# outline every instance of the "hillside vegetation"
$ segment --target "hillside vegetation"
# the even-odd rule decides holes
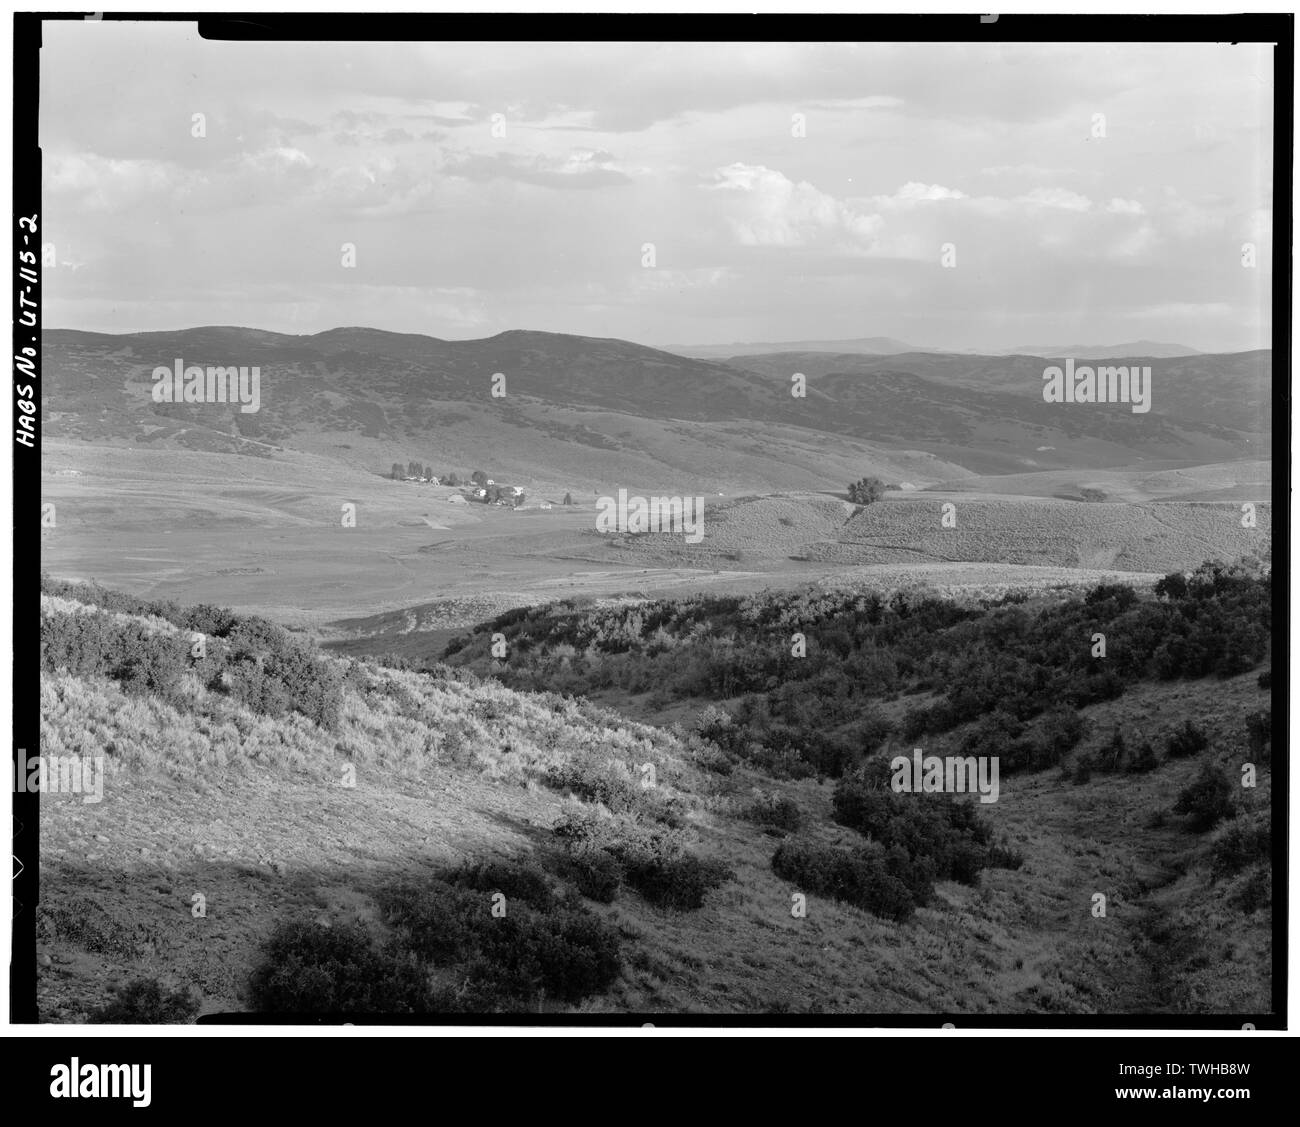
[[[1055,468],[1207,463],[1268,456],[1271,352],[1155,359],[1152,410],[1144,415],[1113,407],[1064,409],[1042,401],[1042,358],[916,353],[866,357],[812,352],[735,358],[726,363],[685,357],[625,341],[518,330],[466,342],[349,327],[301,337],[233,327],[200,327],[183,331],[113,335],[50,329],[43,334],[43,425],[48,438],[272,457],[284,448],[340,457],[382,473],[413,450],[449,465],[477,460],[487,452],[504,475],[557,483],[574,476],[676,489],[700,481],[766,483],[769,488],[820,488],[845,479],[847,453],[854,454],[887,480],[952,479],[969,472],[1002,474]],[[262,406],[246,414],[233,404],[153,403],[151,372],[180,358],[188,365],[258,365]],[[790,394],[795,372],[808,378],[807,395]],[[506,379],[504,398],[490,394],[497,372]]]
[[[665,706],[676,700],[735,701],[728,711],[713,709],[700,723],[709,738],[773,771],[839,776],[895,736],[907,741],[954,731],[977,721],[983,726],[967,738],[1014,765],[1054,766],[1078,739],[1077,709],[1119,696],[1138,681],[1232,676],[1251,670],[1267,656],[1272,617],[1270,577],[1258,560],[1231,565],[1208,563],[1187,577],[1175,572],[1156,584],[1155,597],[1143,599],[1124,584],[1099,585],[1083,596],[1039,600],[1032,606],[1015,594],[983,605],[900,591],[887,601],[873,592],[783,592],[747,597],[696,597],[623,606],[583,606],[572,601],[510,611],[449,643],[441,657],[452,664],[492,674],[513,687],[532,690],[544,685],[581,695],[609,690],[652,695]]]
[[[196,1012],[682,1012],[971,1013],[1261,1012],[1268,1007],[1270,879],[1268,656],[1269,582],[1258,562],[1172,577],[1151,597],[1114,585],[1078,598],[991,605],[867,595],[678,601],[649,607],[520,609],[486,626],[440,663],[332,658],[273,624],[211,607],[180,607],[48,579],[42,597],[42,754],[104,757],[104,801],[42,795],[41,1003],[46,1020],[183,1020]],[[1001,799],[893,792],[884,781],[897,738],[1007,757]],[[581,698],[587,691],[643,706],[646,688],[691,709],[682,723],[655,727]],[[1092,633],[1107,632],[1107,658],[1089,658]],[[491,655],[492,634],[505,635],[507,660]],[[1255,788],[1239,785],[1245,760],[1258,772]],[[794,632],[805,635],[806,658],[789,652]]]

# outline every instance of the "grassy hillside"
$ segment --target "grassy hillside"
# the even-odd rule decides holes
[[[1269,1006],[1269,751],[1258,655],[1205,654],[1209,679],[1127,678],[1119,695],[1078,701],[1082,735],[1049,766],[1007,772],[998,803],[882,792],[872,786],[873,755],[846,762],[839,782],[789,769],[730,738],[727,726],[775,725],[743,712],[733,691],[686,726],[653,727],[575,697],[516,689],[434,661],[420,671],[327,656],[265,621],[48,581],[42,600],[42,753],[105,757],[103,802],[60,793],[41,797],[40,1003],[45,1020],[179,1020],[217,1010],[496,1011],[987,1014],[1260,1012]],[[906,624],[911,614],[945,617],[976,644],[1014,646],[1013,611],[975,606],[885,609],[879,625],[919,659],[926,634]],[[887,724],[942,714],[944,679],[911,692],[862,674],[855,683]],[[1220,601],[1253,598],[1249,575],[1209,569],[1166,603],[1195,599],[1205,615]],[[645,618],[610,651],[645,656],[679,635],[675,617],[654,628]],[[1156,604],[1105,592],[1088,611],[1133,624]],[[736,624],[714,607],[683,634],[715,647]],[[925,738],[927,750],[958,746],[979,727],[966,718]],[[1243,758],[1256,763],[1259,787],[1218,792],[1216,778],[1236,778]],[[827,653],[841,653],[833,615],[807,629]],[[807,895],[807,917],[791,915],[793,893]],[[1097,891],[1109,900],[1105,918],[1092,914]],[[1056,601],[1032,614],[1071,614]]]
[[[512,331],[480,341],[453,341],[352,327],[301,337],[235,328],[208,327],[173,332],[109,335],[51,329],[44,335],[43,423],[48,438],[271,457],[285,448],[335,456],[383,470],[395,459],[454,463],[493,452],[500,471],[556,482],[575,476],[670,488],[693,480],[744,482],[770,489],[822,487],[843,478],[834,460],[848,454],[908,481],[923,475],[918,451],[948,464],[941,477],[1085,466],[1094,469],[1173,461],[1190,464],[1268,455],[1271,356],[1267,352],[1158,359],[1151,413],[1137,416],[1123,407],[1067,408],[1042,402],[1041,358],[912,354],[878,357],[810,352],[739,358],[727,363],[688,358],[623,341]],[[180,358],[187,364],[260,366],[262,406],[253,414],[228,404],[153,403],[152,369]],[[791,394],[794,372],[810,377],[805,395]],[[504,378],[504,395],[491,394],[498,373]]]

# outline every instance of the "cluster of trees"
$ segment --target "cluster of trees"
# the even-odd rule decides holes
[[[423,463],[416,461],[409,461],[405,467],[396,462],[392,464],[390,475],[394,480],[404,480],[410,477],[417,480],[432,478],[436,476],[433,471],[432,463],[426,467]],[[446,484],[445,477],[441,479]]]
[[[418,461],[409,461],[405,467],[396,462],[392,463],[390,475],[394,480],[417,479],[436,479],[441,484],[453,486],[472,485],[486,487],[491,480],[486,472],[477,469],[466,475],[453,470],[441,475],[436,474],[431,463],[426,465]]]
[[[1268,656],[1272,615],[1270,576],[1257,565],[1212,563],[1162,580],[1153,598],[1122,584],[1101,585],[1081,596],[987,606],[921,595],[807,591],[721,597],[705,595],[602,609],[576,601],[513,610],[448,643],[442,660],[497,677],[512,688],[590,694],[615,687],[631,693],[658,692],[662,698],[727,700],[700,731],[737,758],[749,759],[778,774],[838,775],[893,736],[910,741],[976,722],[967,746],[996,745],[1007,769],[1041,768],[1057,762],[1084,735],[1078,708],[1120,696],[1138,680],[1238,675]],[[895,729],[874,705],[882,699],[928,692]],[[503,665],[490,655],[491,636],[499,632],[506,636],[510,658]],[[1094,635],[1105,634],[1105,657],[1094,656]]]
[[[848,485],[848,499],[857,505],[869,505],[882,498],[888,487],[877,477],[865,477]]]

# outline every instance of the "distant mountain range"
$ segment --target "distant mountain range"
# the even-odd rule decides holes
[[[909,481],[1075,467],[1095,469],[1161,463],[1197,464],[1267,456],[1270,436],[1271,352],[1165,358],[1153,372],[1152,411],[1135,415],[1125,405],[1067,406],[1043,402],[1041,355],[989,357],[951,353],[836,353],[814,350],[740,356],[725,362],[687,357],[620,340],[516,330],[479,340],[455,341],[362,328],[341,328],[303,337],[228,326],[186,330],[115,335],[48,329],[43,336],[43,434],[52,439],[270,456],[285,447],[383,471],[410,458],[448,469],[483,463],[509,480],[715,482],[770,483],[773,488],[808,488],[839,482],[856,470]],[[155,403],[152,370],[180,358],[187,365],[260,366],[261,406],[254,414],[230,404]],[[796,371],[806,376],[806,395],[791,395]],[[492,394],[498,372],[504,395]]]
[[[1132,357],[1166,358],[1201,355],[1201,351],[1179,344],[1142,340],[1111,345],[1022,345],[1000,351],[996,349],[939,349],[917,346],[890,337],[870,337],[845,340],[743,343],[715,345],[666,345],[665,351],[688,357],[725,360],[733,357],[798,352],[822,352],[846,355],[896,355],[918,352],[958,355],[1028,355],[1046,358],[1105,359]]]
[[[888,337],[869,337],[849,340],[742,343],[691,346],[681,345],[666,345],[663,350],[679,355],[696,358],[721,359],[742,355],[756,355],[791,352],[830,352],[840,354],[858,354],[883,355],[933,351],[937,350],[922,348]]]
[[[1011,354],[1031,355],[1045,358],[1104,359],[1113,359],[1129,357],[1152,358],[1170,358],[1203,355],[1200,351],[1180,344],[1141,340],[1106,346],[1072,345],[1067,346],[1031,345],[1019,346],[1010,350]]]

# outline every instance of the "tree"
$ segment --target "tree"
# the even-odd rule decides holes
[[[474,470],[471,475],[471,481],[475,484],[482,487],[486,486],[488,478],[486,473],[481,470]]]
[[[883,496],[886,490],[886,486],[880,479],[873,477],[866,477],[848,485],[848,492],[849,500],[856,504],[863,505],[868,505],[877,501]]]
[[[461,484],[459,476],[455,471],[451,471],[444,479],[444,483],[449,486],[456,487]]]
[[[1232,815],[1232,784],[1225,774],[1210,762],[1206,761],[1193,781],[1181,792],[1173,809],[1175,814],[1190,815],[1190,828],[1197,832],[1205,832],[1212,828],[1220,821]]]
[[[571,493],[566,492],[562,504],[565,506],[572,506],[574,503]]]
[[[403,468],[400,463],[393,463],[391,469],[391,477],[395,480],[400,480],[405,476],[404,473]]]
[[[1188,588],[1187,580],[1184,574],[1180,572],[1172,572],[1157,582],[1154,587],[1155,594],[1160,597],[1164,597],[1174,600],[1181,600],[1187,596]]]

